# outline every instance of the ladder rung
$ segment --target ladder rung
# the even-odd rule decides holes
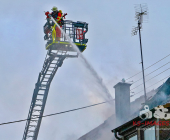
[[[46,85],[41,85],[43,84],[39,85],[45,87],[43,86],[48,86]]]
[[[33,136],[27,135],[27,137],[35,137]]]
[[[29,127],[36,127],[36,125],[29,125]]]
[[[29,121],[37,122],[39,120],[31,120]]]
[[[31,115],[34,116],[38,116],[39,117],[41,115]]]
[[[51,77],[49,76],[50,77],[45,77],[47,76],[46,74],[44,78],[46,78],[46,79]],[[51,75],[51,74],[50,73],[50,75]]]
[[[44,88],[48,85],[44,86],[39,86],[42,88]]]
[[[28,132],[36,132],[33,130],[28,130]]]
[[[38,118],[31,118],[30,121],[38,121]]]
[[[44,96],[44,94],[38,94],[36,95]]]
[[[49,77],[44,77],[44,79],[49,79]]]
[[[36,98],[36,102],[37,101],[43,102],[43,99],[39,100],[41,99],[37,100]]]
[[[37,104],[34,105],[37,106],[41,106],[43,105]]]
[[[42,111],[40,110],[34,109],[33,111]]]
[[[47,90],[45,89],[38,89],[41,90]]]
[[[37,99],[35,100],[41,101],[44,99]]]

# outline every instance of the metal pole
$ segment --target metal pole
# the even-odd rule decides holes
[[[141,38],[140,25],[141,24],[139,20],[138,23],[139,33],[140,47],[141,55],[141,59],[142,63],[141,61],[142,65],[143,79],[144,91],[145,101],[145,103],[147,99],[146,94],[145,81],[144,68],[143,62],[143,58],[142,47]]]

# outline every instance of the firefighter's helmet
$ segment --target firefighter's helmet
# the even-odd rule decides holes
[[[53,11],[57,11],[57,7],[54,6],[51,10]]]

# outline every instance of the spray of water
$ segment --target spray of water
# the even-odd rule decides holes
[[[112,97],[109,92],[105,85],[103,84],[102,80],[94,69],[89,63],[79,50],[77,46],[73,43],[68,35],[64,32],[53,18],[52,16],[51,18],[52,20],[57,26],[61,31],[62,33],[73,47],[78,53],[80,57],[83,61],[85,65],[92,74],[96,80],[97,82],[100,86],[105,94],[107,98],[104,98],[107,100],[111,100],[112,98]]]

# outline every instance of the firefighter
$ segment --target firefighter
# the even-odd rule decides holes
[[[56,20],[58,16],[58,8],[54,6],[51,10],[53,11],[51,14],[54,19]]]
[[[51,10],[53,11],[51,14],[52,16],[57,22],[60,26],[61,28],[62,26],[61,21],[62,15],[62,11],[60,10],[58,11],[57,7],[54,6]],[[61,31],[56,25],[55,31],[56,29],[56,40],[59,41],[60,41],[61,35]]]
[[[51,10],[53,11],[51,14],[51,16],[55,19],[53,20],[57,20],[56,21],[61,28],[63,24],[63,17],[66,18],[64,17],[68,14],[67,13],[63,15],[62,12],[62,10],[59,10],[58,12],[58,8],[54,6]],[[54,24],[53,28],[56,30],[54,32],[54,29],[52,35],[53,37],[53,41],[58,40],[56,41],[60,41],[61,35],[61,31],[59,27],[58,27]],[[45,15],[47,15],[47,18],[48,20],[48,16],[49,12],[46,12]]]
[[[62,10],[59,10],[58,13],[57,22],[60,26],[61,28],[62,26],[63,19],[62,15],[63,17]]]

